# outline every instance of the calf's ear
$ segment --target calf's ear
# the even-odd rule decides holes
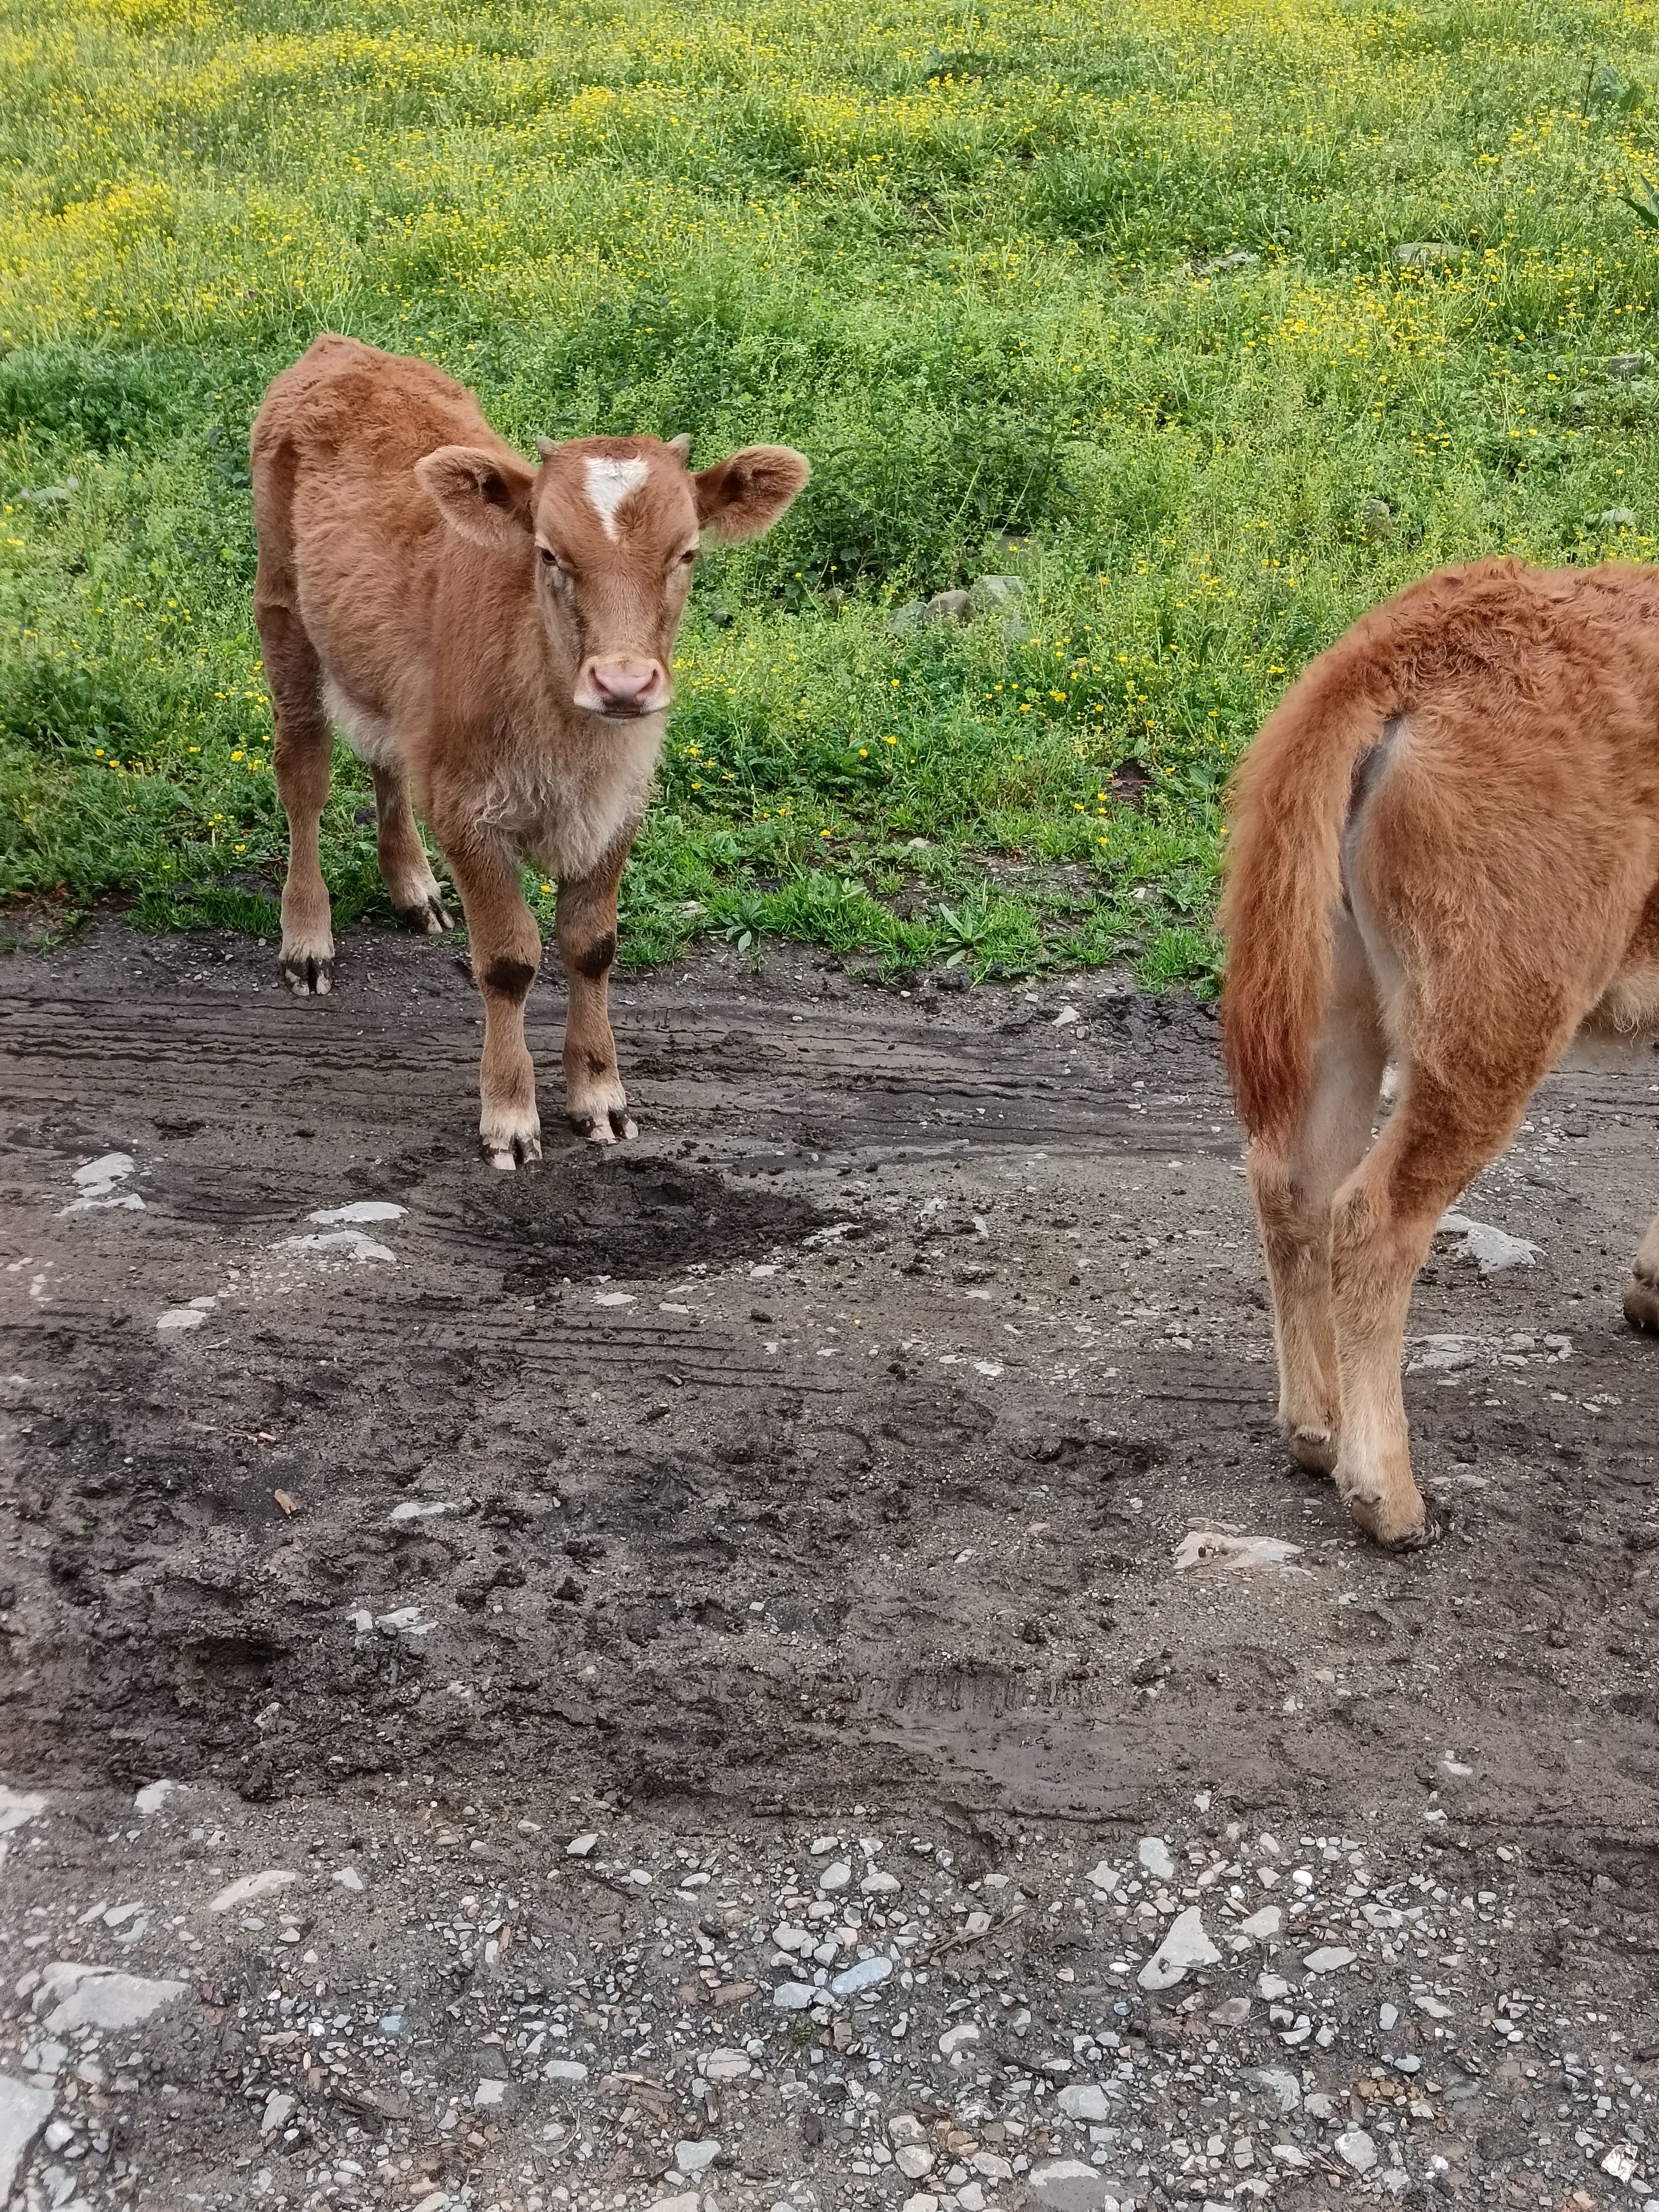
[[[744,449],[693,477],[699,523],[724,543],[754,538],[772,527],[809,480],[810,465],[801,453],[782,447],[757,446]]]
[[[423,457],[415,465],[416,478],[451,527],[471,542],[501,551],[521,550],[532,530],[531,492],[535,478],[531,468],[515,457],[500,456],[465,446],[445,446]]]

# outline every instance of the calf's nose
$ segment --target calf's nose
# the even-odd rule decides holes
[[[669,688],[665,671],[655,659],[592,658],[582,666],[574,698],[579,707],[608,714],[636,715],[655,711],[667,703]]]

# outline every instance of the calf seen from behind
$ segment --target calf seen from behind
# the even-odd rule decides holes
[[[1230,942],[1222,1006],[1224,1050],[1250,1144],[1248,1167],[1271,1280],[1279,1360],[1279,1422],[1299,1462],[1333,1476],[1354,1521],[1386,1546],[1420,1545],[1432,1528],[1412,1474],[1400,1370],[1413,1285],[1445,1208],[1510,1140],[1534,1086],[1574,1044],[1632,1040],[1659,1031],[1659,569],[1624,566],[1551,573],[1497,559],[1435,574],[1370,613],[1307,669],[1264,726],[1236,778],[1223,925]],[[1624,1308],[1633,1325],[1659,1329],[1659,1220],[1638,1246]],[[1390,1060],[1399,1072],[1397,1103],[1374,1142],[1381,1080]]]
[[[505,1170],[540,1157],[540,1128],[523,1010],[542,952],[538,930],[522,894],[521,869],[531,864],[557,878],[556,940],[569,985],[563,1060],[570,1121],[597,1143],[634,1135],[606,1008],[621,872],[647,804],[671,697],[670,660],[702,532],[726,543],[754,538],[775,524],[807,480],[807,462],[788,448],[757,446],[693,474],[684,438],[542,440],[533,468],[491,429],[472,395],[429,364],[327,335],[272,381],[252,428],[252,455],[258,558],[254,607],[275,716],[274,772],[289,824],[290,859],[282,902],[282,971],[301,997],[331,991],[335,948],[318,843],[337,726],[374,775],[380,872],[401,920],[428,933],[450,927],[410,803],[416,793],[459,892],[485,1012],[479,1136],[485,1158]]]

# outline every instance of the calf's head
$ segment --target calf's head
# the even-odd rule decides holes
[[[671,697],[669,661],[702,534],[727,544],[757,537],[775,524],[805,484],[810,471],[804,456],[785,447],[752,447],[695,474],[686,465],[690,441],[641,438],[539,441],[541,466],[534,471],[516,458],[459,445],[439,448],[416,464],[416,477],[450,526],[469,540],[522,560],[557,660],[573,668],[572,705],[610,720],[632,720],[665,710]]]

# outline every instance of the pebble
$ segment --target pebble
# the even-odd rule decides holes
[[[361,1894],[364,1890],[365,1885],[362,1876],[355,1868],[349,1865],[337,1869],[331,1877],[333,1882],[349,1893]]]
[[[507,2094],[509,2084],[505,2079],[485,2077],[476,2085],[472,2102],[475,2109],[489,2109],[501,2104]]]
[[[185,1984],[176,1980],[153,1980],[78,1962],[58,1962],[46,1968],[34,2002],[37,2012],[54,1998],[58,2000],[45,2021],[47,2031],[57,2035],[81,2027],[114,2031],[137,2026],[185,1992]]]
[[[598,1833],[590,1832],[575,1836],[565,1847],[566,1856],[580,1859],[585,1858],[591,1855],[599,1841]]]
[[[1143,1967],[1138,1978],[1139,1987],[1154,1991],[1170,1988],[1180,1983],[1193,1968],[1218,1963],[1221,1954],[1205,1931],[1200,1908],[1193,1905],[1178,1914],[1152,1958]]]
[[[1083,2123],[1103,2123],[1109,2118],[1112,2108],[1107,2091],[1097,2084],[1079,2083],[1065,2085],[1059,2092],[1055,2101],[1060,2110],[1073,2120]]]
[[[811,1985],[793,1981],[787,1981],[775,1987],[771,1995],[775,2009],[789,2012],[801,2012],[809,2008],[821,1994]]]
[[[1357,1954],[1352,1949],[1345,1947],[1334,1946],[1318,1948],[1306,1954],[1303,1960],[1304,1968],[1311,1973],[1323,1975],[1338,1972],[1353,1963]]]
[[[588,2081],[589,2068],[583,2062],[563,2059],[554,2059],[546,2063],[542,2069],[542,2079],[550,2083],[570,2087],[578,2087]]]
[[[702,2070],[706,2079],[717,2084],[728,2084],[747,2079],[753,2070],[751,2061],[744,2051],[733,2048],[722,2048],[713,2051],[703,2063]]]
[[[892,1895],[899,1893],[902,1886],[897,1877],[884,1870],[874,1869],[863,1877],[859,1885],[860,1893],[866,1896]]]
[[[1027,2178],[1027,2190],[1032,2203],[1048,2212],[1104,2212],[1109,2199],[1105,2177],[1091,2166],[1076,2160],[1062,2159],[1046,2162],[1032,2169]]]
[[[834,1995],[840,1996],[857,1995],[878,1986],[890,1977],[893,1970],[893,1960],[884,1956],[874,1956],[856,1962],[832,1978],[829,1986]]]
[[[1377,2163],[1377,2151],[1372,2137],[1364,2129],[1352,2128],[1337,2136],[1334,2147],[1338,2156],[1357,2173],[1368,2173]]]
[[[846,1891],[852,1884],[853,1869],[845,1861],[835,1861],[826,1867],[818,1880],[817,1887],[822,1894],[836,1894]]]
[[[280,1869],[267,1869],[240,1878],[231,1882],[213,1899],[209,1908],[214,1914],[222,1914],[241,1905],[273,1895],[298,1882],[301,1877],[294,1871]]]
[[[1141,1838],[1137,1846],[1137,1858],[1141,1867],[1156,1879],[1166,1881],[1173,1879],[1176,1872],[1175,1863],[1167,1843],[1161,1837],[1149,1836]]]
[[[135,1795],[134,1808],[142,1817],[148,1818],[161,1809],[170,1796],[187,1786],[170,1779],[161,1778],[141,1787]]]
[[[315,1210],[307,1216],[308,1221],[319,1225],[360,1224],[374,1222],[387,1223],[404,1218],[405,1207],[388,1201],[358,1200],[337,1207]]]
[[[44,1794],[21,1792],[0,1784],[0,1836],[10,1833],[35,1819],[46,1810],[48,1801]]]
[[[1279,1935],[1283,1923],[1282,1908],[1270,1905],[1261,1909],[1237,1924],[1237,1933],[1257,1942],[1266,1941]]]
[[[1210,2011],[1207,2017],[1212,2023],[1225,2027],[1237,2027],[1244,2025],[1249,2019],[1252,2008],[1251,1999],[1246,1996],[1237,1996],[1224,2000]]]
[[[0,2075],[0,2204],[9,2203],[14,2183],[23,2158],[52,2112],[53,2099],[52,2093],[5,2075]]]
[[[942,2056],[951,2057],[976,2044],[981,2039],[981,2030],[977,2025],[967,2021],[956,2023],[939,2037],[938,2048]]]
[[[921,2179],[932,2172],[935,2161],[933,2151],[923,2142],[907,2142],[896,2151],[895,2163],[902,2176],[912,2181]]]
[[[286,2092],[273,2091],[268,2095],[260,2122],[261,2136],[270,2136],[278,2133],[288,2125],[296,2108],[296,2099]]]
[[[1287,2069],[1273,2068],[1246,2069],[1242,2077],[1249,2085],[1257,2087],[1273,2098],[1281,2113],[1288,2113],[1297,2110],[1302,2102],[1302,2092],[1297,2078]]]
[[[720,2155],[721,2145],[718,2139],[710,2137],[699,2140],[686,2140],[677,2142],[675,2149],[675,2164],[680,2172],[693,2179],[705,2171]]]

